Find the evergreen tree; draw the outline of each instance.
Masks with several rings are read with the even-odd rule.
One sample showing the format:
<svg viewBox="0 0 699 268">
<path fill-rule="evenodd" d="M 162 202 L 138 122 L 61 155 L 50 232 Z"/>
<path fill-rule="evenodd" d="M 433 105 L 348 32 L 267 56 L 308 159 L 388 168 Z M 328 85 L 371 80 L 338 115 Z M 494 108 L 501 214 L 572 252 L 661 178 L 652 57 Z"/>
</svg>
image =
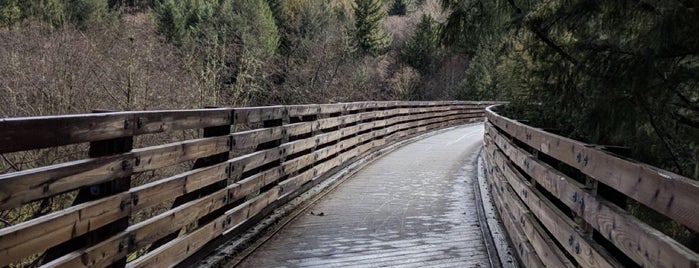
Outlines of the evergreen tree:
<svg viewBox="0 0 699 268">
<path fill-rule="evenodd" d="M 438 55 L 438 33 L 434 19 L 429 14 L 423 14 L 420 21 L 417 25 L 414 35 L 409 40 L 401 54 L 403 59 L 412 67 L 418 70 L 424 74 L 432 72 L 434 68 L 436 59 Z"/>
<path fill-rule="evenodd" d="M 0 1 L 0 26 L 10 26 L 24 19 L 31 18 L 41 20 L 55 27 L 61 26 L 65 23 L 71 23 L 82 29 L 93 23 L 97 22 L 107 16 L 109 13 L 106 2 L 102 0 L 34 0 L 30 1 L 8 0 Z"/>
<path fill-rule="evenodd" d="M 405 1 L 406 0 L 394 0 L 392 3 L 390 8 L 388 12 L 389 15 L 405 15 L 407 10 L 407 5 Z"/>
<path fill-rule="evenodd" d="M 0 26 L 8 26 L 10 27 L 18 21 L 19 21 L 21 14 L 21 10 L 15 1 L 7 1 L 0 4 Z"/>
<path fill-rule="evenodd" d="M 443 0 L 442 4 L 452 13 L 443 26 L 443 40 L 450 44 L 468 44 L 468 49 L 474 56 L 464 84 L 463 98 L 479 97 L 509 100 L 508 111 L 518 118 L 528 118 L 535 125 L 558 129 L 562 134 L 594 144 L 624 145 L 632 148 L 632 158 L 690 177 L 699 178 L 699 50 L 699 30 L 697 5 L 684 1 L 593 1 L 577 0 L 571 1 Z M 643 208 L 634 207 L 632 212 L 666 233 L 685 243 L 698 238 L 696 234 L 679 225 L 657 217 Z"/>
<path fill-rule="evenodd" d="M 376 56 L 386 52 L 391 39 L 390 35 L 384 32 L 380 24 L 383 19 L 386 15 L 382 8 L 381 0 L 355 0 L 354 12 L 355 16 L 355 27 L 352 32 L 355 49 L 361 54 L 366 54 Z"/>
</svg>

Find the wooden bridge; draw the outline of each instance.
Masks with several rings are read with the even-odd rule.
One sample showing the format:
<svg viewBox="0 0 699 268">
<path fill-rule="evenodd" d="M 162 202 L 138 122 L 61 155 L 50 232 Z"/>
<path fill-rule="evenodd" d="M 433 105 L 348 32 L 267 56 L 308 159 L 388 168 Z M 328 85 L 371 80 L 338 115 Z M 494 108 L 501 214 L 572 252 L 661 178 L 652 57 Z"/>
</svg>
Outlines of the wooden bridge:
<svg viewBox="0 0 699 268">
<path fill-rule="evenodd" d="M 99 112 L 88 114 L 0 119 L 0 154 L 8 167 L 0 177 L 0 217 L 11 217 L 0 230 L 0 266 L 91 267 L 233 266 L 252 267 L 404 266 L 507 267 L 698 267 L 699 254 L 631 214 L 631 205 L 651 210 L 691 233 L 699 230 L 699 182 L 622 157 L 613 148 L 592 145 L 568 139 L 499 115 L 488 102 L 446 102 L 372 102 L 167 111 Z"/>
</svg>

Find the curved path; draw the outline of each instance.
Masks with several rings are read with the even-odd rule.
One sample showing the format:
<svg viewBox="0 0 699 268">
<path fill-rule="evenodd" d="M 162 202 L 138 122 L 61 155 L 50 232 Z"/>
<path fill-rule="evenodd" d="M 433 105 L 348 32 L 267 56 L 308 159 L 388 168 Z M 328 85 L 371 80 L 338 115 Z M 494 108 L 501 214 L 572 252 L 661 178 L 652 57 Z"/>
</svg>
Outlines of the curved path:
<svg viewBox="0 0 699 268">
<path fill-rule="evenodd" d="M 480 205 L 476 200 L 474 188 L 476 177 L 476 159 L 482 145 L 483 125 L 477 124 L 456 128 L 407 145 L 371 163 L 307 210 L 244 260 L 238 267 L 477 267 L 490 267 L 490 262 L 480 225 L 476 206 Z"/>
</svg>

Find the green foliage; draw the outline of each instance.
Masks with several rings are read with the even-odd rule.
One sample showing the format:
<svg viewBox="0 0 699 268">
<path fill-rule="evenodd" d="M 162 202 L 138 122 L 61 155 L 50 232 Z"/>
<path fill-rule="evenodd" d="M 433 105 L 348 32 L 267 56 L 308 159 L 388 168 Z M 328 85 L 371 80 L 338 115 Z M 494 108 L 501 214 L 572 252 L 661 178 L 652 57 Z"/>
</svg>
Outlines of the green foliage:
<svg viewBox="0 0 699 268">
<path fill-rule="evenodd" d="M 406 0 L 393 0 L 388 11 L 389 16 L 390 15 L 405 15 L 407 11 L 407 7 Z"/>
<path fill-rule="evenodd" d="M 273 59 L 279 44 L 279 36 L 272 11 L 266 0 L 162 0 L 155 5 L 155 14 L 159 30 L 167 39 L 185 49 L 189 55 L 195 59 L 201 67 L 209 72 L 213 72 L 203 83 L 213 86 L 223 81 L 227 85 L 221 90 L 226 90 L 231 103 L 246 103 L 250 97 L 260 91 L 262 87 L 259 81 L 263 81 L 267 74 L 262 67 Z"/>
<path fill-rule="evenodd" d="M 211 22 L 214 10 L 220 7 L 225 9 L 225 5 L 220 6 L 215 1 L 203 0 L 163 0 L 156 3 L 155 8 L 155 13 L 160 31 L 171 41 L 176 43 L 180 43 L 185 39 L 197 35 L 202 28 L 207 23 Z"/>
<path fill-rule="evenodd" d="M 294 54 L 299 55 L 308 55 L 307 49 L 315 39 L 319 37 L 331 24 L 333 12 L 327 1 L 321 0 L 269 0 L 271 9 L 280 32 L 280 53 L 287 56 Z"/>
<path fill-rule="evenodd" d="M 278 44 L 278 35 L 272 12 L 266 2 L 262 0 L 243 0 L 239 1 L 229 0 L 222 1 L 214 0 L 161 0 L 155 6 L 155 13 L 159 29 L 169 40 L 179 44 L 185 41 L 194 41 L 208 38 L 213 42 L 222 45 L 234 40 L 241 46 L 247 45 L 247 50 L 253 50 L 253 54 L 267 58 L 272 55 Z"/>
<path fill-rule="evenodd" d="M 266 61 L 274 54 L 279 44 L 279 37 L 278 32 L 271 9 L 264 0 L 240 0 L 233 1 L 232 8 L 235 14 L 232 18 L 232 23 L 237 26 L 235 32 L 237 38 L 241 44 L 245 49 L 244 51 L 252 54 L 256 59 Z"/>
<path fill-rule="evenodd" d="M 407 43 L 401 54 L 402 58 L 412 67 L 423 73 L 429 73 L 434 70 L 439 51 L 438 36 L 438 32 L 436 23 L 432 17 L 427 14 L 423 14 L 419 23 L 418 23 L 414 34 Z"/>
<path fill-rule="evenodd" d="M 65 15 L 68 21 L 74 23 L 82 28 L 86 27 L 88 24 L 96 22 L 107 16 L 108 11 L 107 2 L 103 0 L 70 0 L 66 2 Z"/>
<path fill-rule="evenodd" d="M 24 19 L 32 18 L 44 21 L 56 27 L 62 26 L 65 23 L 71 23 L 83 29 L 90 24 L 98 22 L 107 16 L 109 13 L 106 2 L 102 0 L 47 0 L 25 1 L 9 0 L 0 2 L 0 24 L 6 26 L 10 26 Z"/>
<path fill-rule="evenodd" d="M 565 1 L 559 0 L 543 2 L 498 0 L 494 1 L 475 0 L 467 1 L 443 0 L 442 5 L 453 12 L 443 26 L 444 42 L 460 45 L 465 44 L 474 57 L 463 85 L 462 97 L 493 98 L 512 101 L 512 111 L 528 111 L 532 124 L 559 129 L 568 136 L 596 144 L 628 146 L 632 148 L 632 158 L 690 177 L 698 178 L 699 156 L 699 38 L 699 15 L 695 6 L 679 1 Z M 682 229 L 661 219 L 647 218 L 648 222 L 670 234 L 684 233 L 674 229 Z M 679 241 L 687 241 L 687 236 L 678 236 Z"/>
<path fill-rule="evenodd" d="M 391 36 L 383 31 L 380 24 L 383 19 L 386 15 L 382 8 L 381 0 L 355 0 L 354 15 L 355 13 L 355 26 L 352 32 L 352 36 L 355 48 L 360 54 L 376 56 L 385 53 L 391 40 Z"/>
<path fill-rule="evenodd" d="M 21 10 L 15 1 L 9 1 L 0 3 L 0 25 L 11 26 L 15 24 L 21 17 Z"/>
</svg>

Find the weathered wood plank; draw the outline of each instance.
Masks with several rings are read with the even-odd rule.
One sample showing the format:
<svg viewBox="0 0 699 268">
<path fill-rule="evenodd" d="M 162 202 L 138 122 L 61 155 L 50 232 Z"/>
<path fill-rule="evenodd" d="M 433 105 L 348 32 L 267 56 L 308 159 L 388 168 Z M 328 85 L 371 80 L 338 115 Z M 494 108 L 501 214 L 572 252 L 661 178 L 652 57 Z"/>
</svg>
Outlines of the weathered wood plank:
<svg viewBox="0 0 699 268">
<path fill-rule="evenodd" d="M 227 161 L 230 165 L 230 179 L 236 181 L 241 178 L 244 172 L 254 169 L 274 161 L 278 161 L 283 154 L 283 152 L 278 146 L 273 148 L 248 154 L 231 159 Z"/>
<path fill-rule="evenodd" d="M 113 113 L 87 114 L 74 115 L 16 118 L 0 119 L 0 153 L 4 153 L 78 143 L 124 137 L 133 135 L 135 127 L 134 120 L 134 113 L 128 112 Z"/>
<path fill-rule="evenodd" d="M 341 113 L 343 112 L 345 108 L 345 104 L 343 103 L 336 103 L 334 104 L 319 104 L 320 111 L 319 113 L 324 115 L 337 113 Z M 359 103 L 354 103 L 354 105 L 362 105 Z"/>
<path fill-rule="evenodd" d="M 300 186 L 309 181 L 315 176 L 315 169 L 309 169 L 297 175 L 290 178 L 279 183 L 280 190 L 279 195 L 283 197 L 291 193 L 300 187 Z"/>
<path fill-rule="evenodd" d="M 318 129 L 317 124 L 316 122 L 299 122 L 301 123 L 288 124 L 284 125 L 283 128 L 289 136 L 295 136 L 302 135 L 310 133 L 314 132 L 313 131 Z"/>
<path fill-rule="evenodd" d="M 4 153 L 86 142 L 111 139 L 115 138 L 174 130 L 191 129 L 230 124 L 230 108 L 223 108 L 219 109 L 184 110 L 162 111 L 124 112 L 85 114 L 16 118 L 0 119 L 0 153 Z"/>
<path fill-rule="evenodd" d="M 231 147 L 229 143 L 230 141 L 228 136 L 218 136 L 214 137 L 202 138 L 191 140 L 133 150 L 132 153 L 134 161 L 134 172 L 140 172 L 152 170 L 169 166 L 188 161 L 210 156 L 229 151 Z"/>
<path fill-rule="evenodd" d="M 494 136 L 493 143 L 516 165 L 537 181 L 537 183 L 546 189 L 585 220 L 630 258 L 639 264 L 648 267 L 696 267 L 699 263 L 699 255 L 693 252 L 672 239 L 630 215 L 620 208 L 584 190 L 584 186 L 537 159 L 508 141 L 491 126 L 487 123 L 488 135 Z"/>
<path fill-rule="evenodd" d="M 490 192 L 496 208 L 509 237 L 513 243 L 517 255 L 521 263 L 525 267 L 546 267 L 536 253 L 532 246 L 526 238 L 523 232 L 515 222 L 516 222 L 509 210 L 505 205 L 500 192 L 499 187 L 496 187 L 493 181 L 494 179 L 494 173 L 490 172 L 488 175 Z M 485 161 L 487 170 L 492 170 L 492 165 L 486 157 Z"/>
<path fill-rule="evenodd" d="M 7 228 L 0 229 L 0 254 L 5 252 L 11 256 L 25 257 L 83 234 L 100 227 L 107 223 L 136 211 L 155 206 L 175 196 L 187 193 L 211 184 L 226 177 L 226 169 L 229 164 L 221 164 L 215 166 L 194 170 L 165 179 L 149 183 L 132 189 L 128 192 L 82 204 Z M 2 259 L 9 259 L 9 257 L 3 257 Z"/>
<path fill-rule="evenodd" d="M 212 137 L 185 141 L 133 150 L 132 152 L 114 156 L 81 160 L 17 172 L 0 175 L 0 209 L 6 209 L 82 187 L 109 181 L 115 178 L 126 176 L 132 172 L 141 172 L 169 166 L 186 161 L 221 153 L 229 150 L 228 137 Z"/>
<path fill-rule="evenodd" d="M 283 170 L 282 173 L 286 175 L 290 175 L 295 172 L 305 167 L 312 165 L 315 161 L 315 154 L 306 154 L 298 157 L 291 160 L 284 161 L 281 166 Z"/>
<path fill-rule="evenodd" d="M 93 267 L 106 267 L 113 260 L 121 258 L 131 250 L 146 246 L 169 234 L 174 232 L 208 214 L 248 195 L 280 178 L 279 167 L 255 175 L 228 186 L 227 188 L 217 191 L 210 195 L 186 203 L 131 227 L 126 231 L 104 242 L 90 248 L 48 264 L 49 267 L 61 266 L 68 267 L 88 266 Z M 182 191 L 183 185 L 178 185 L 175 191 Z M 155 184 L 156 188 L 166 183 Z M 207 168 L 205 170 L 217 170 L 217 168 Z M 217 182 L 221 177 L 209 181 Z M 160 192 L 151 191 L 162 196 Z M 146 189 L 152 187 L 140 187 Z M 142 194 L 143 191 L 136 191 Z M 151 205 L 155 203 L 150 201 Z"/>
<path fill-rule="evenodd" d="M 239 150 L 250 149 L 255 149 L 260 144 L 276 140 L 282 139 L 285 135 L 284 126 L 280 126 L 278 127 L 272 127 L 268 128 L 256 129 L 246 131 L 238 132 L 231 134 L 232 143 L 234 148 Z"/>
<path fill-rule="evenodd" d="M 492 150 L 495 144 L 491 144 L 487 150 L 487 154 L 495 163 L 501 169 L 495 169 L 496 176 L 503 177 L 513 190 L 542 224 L 554 237 L 575 260 L 583 267 L 621 267 L 622 265 L 614 260 L 611 255 L 593 241 L 589 240 L 588 236 L 582 233 L 580 227 L 558 210 L 536 190 L 532 189 L 533 186 L 527 181 L 505 161 L 503 157 L 495 157 L 492 153 L 502 154 L 496 150 Z"/>
<path fill-rule="evenodd" d="M 522 142 L 579 170 L 583 173 L 611 187 L 620 192 L 686 226 L 694 231 L 699 231 L 699 204 L 695 199 L 699 194 L 699 182 L 667 171 L 658 169 L 648 165 L 617 157 L 587 144 L 543 131 L 501 116 L 488 109 L 487 116 L 489 121 Z"/>
<path fill-rule="evenodd" d="M 130 193 L 121 193 L 106 198 L 81 204 L 35 219 L 5 228 L 0 229 L 0 265 L 3 266 L 49 248 L 96 229 L 121 218 L 128 216 L 131 210 L 131 203 L 132 199 Z"/>
<path fill-rule="evenodd" d="M 286 111 L 286 106 L 265 106 L 263 107 L 256 107 L 234 108 L 233 110 L 234 124 L 257 123 L 270 120 L 275 120 L 282 119 Z"/>
<path fill-rule="evenodd" d="M 278 198 L 278 186 L 246 202 L 209 223 L 188 234 L 184 235 L 143 256 L 128 264 L 127 267 L 153 267 L 170 266 L 178 263 L 190 256 L 208 242 L 230 228 L 235 226 L 252 217 L 258 213 L 272 202 Z M 230 214 L 239 214 L 240 216 L 236 217 Z M 245 206 L 245 210 L 240 208 Z M 237 219 L 234 222 L 233 218 Z"/>
<path fill-rule="evenodd" d="M 299 117 L 313 115 L 317 115 L 320 111 L 320 107 L 316 104 L 310 104 L 306 105 L 292 105 L 286 106 L 290 117 Z"/>
<path fill-rule="evenodd" d="M 135 125 L 134 134 L 138 135 L 150 133 L 157 133 L 178 130 L 195 129 L 218 126 L 228 125 L 232 124 L 231 118 L 232 108 L 212 108 L 210 109 L 182 110 L 166 111 L 151 111 L 137 112 L 134 114 L 135 118 Z"/>
<path fill-rule="evenodd" d="M 129 156 L 123 155 L 120 156 L 81 160 L 5 174 L 0 175 L 0 210 L 8 209 L 36 200 L 69 191 L 84 186 L 96 184 L 128 175 L 133 171 L 129 168 L 125 169 L 122 168 L 125 160 L 127 165 L 131 165 L 132 161 Z"/>
<path fill-rule="evenodd" d="M 237 182 L 241 186 L 236 190 L 235 195 L 236 197 L 243 196 L 253 193 L 274 182 L 281 178 L 282 174 L 282 167 L 274 167 L 244 179 Z"/>
</svg>

